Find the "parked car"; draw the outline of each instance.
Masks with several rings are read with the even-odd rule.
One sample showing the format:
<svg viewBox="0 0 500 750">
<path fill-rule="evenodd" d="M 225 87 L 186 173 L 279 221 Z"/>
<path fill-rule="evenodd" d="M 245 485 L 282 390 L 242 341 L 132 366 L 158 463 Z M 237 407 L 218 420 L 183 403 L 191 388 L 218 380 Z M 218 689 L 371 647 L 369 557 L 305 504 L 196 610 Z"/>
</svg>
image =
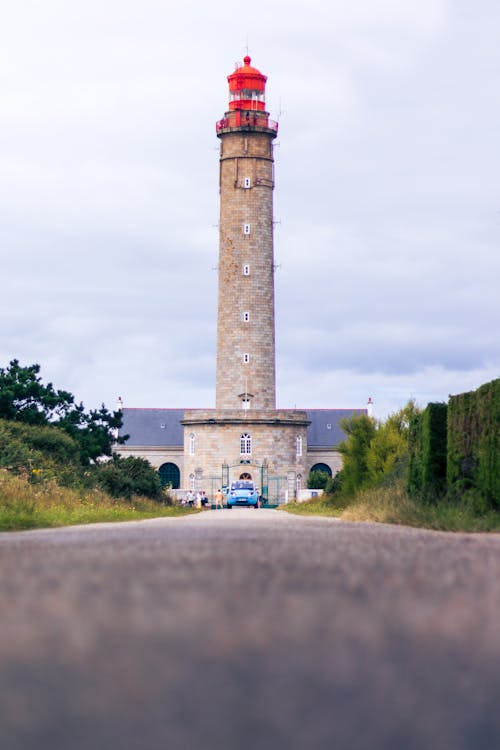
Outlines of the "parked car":
<svg viewBox="0 0 500 750">
<path fill-rule="evenodd" d="M 227 494 L 227 508 L 231 509 L 235 506 L 244 506 L 258 508 L 259 506 L 259 495 L 258 491 L 255 487 L 253 481 L 249 480 L 236 480 L 238 481 L 232 482 Z"/>
</svg>

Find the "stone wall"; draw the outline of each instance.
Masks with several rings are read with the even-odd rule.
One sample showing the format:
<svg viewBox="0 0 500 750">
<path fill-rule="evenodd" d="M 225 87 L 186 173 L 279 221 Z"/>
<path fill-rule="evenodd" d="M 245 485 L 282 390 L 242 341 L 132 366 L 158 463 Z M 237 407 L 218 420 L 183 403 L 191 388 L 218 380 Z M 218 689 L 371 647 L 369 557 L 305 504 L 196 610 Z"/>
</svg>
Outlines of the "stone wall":
<svg viewBox="0 0 500 750">
<path fill-rule="evenodd" d="M 307 474 L 309 473 L 314 465 L 320 463 L 326 464 L 332 470 L 332 476 L 334 476 L 342 469 L 342 455 L 334 448 L 329 448 L 325 447 L 321 448 L 308 449 L 307 464 Z"/>
<path fill-rule="evenodd" d="M 116 447 L 116 452 L 124 458 L 128 456 L 133 456 L 143 458 L 149 461 L 154 468 L 158 469 L 165 463 L 174 463 L 179 469 L 181 477 L 181 487 L 183 483 L 184 467 L 184 454 L 182 446 L 166 447 L 168 446 L 132 446 L 120 445 Z"/>
<path fill-rule="evenodd" d="M 297 476 L 301 477 L 301 486 L 305 485 L 307 473 L 307 417 L 305 412 L 286 410 L 264 410 L 245 412 L 241 410 L 200 410 L 186 411 L 183 420 L 185 437 L 184 450 L 184 481 L 192 477 L 196 488 L 208 491 L 213 484 L 212 479 L 225 483 L 225 477 L 231 482 L 245 473 L 249 473 L 256 484 L 261 484 L 262 466 L 266 467 L 264 471 L 266 477 L 279 477 L 281 481 L 280 492 L 295 495 Z M 242 438 L 245 434 L 251 437 L 251 453 L 242 452 Z"/>
</svg>

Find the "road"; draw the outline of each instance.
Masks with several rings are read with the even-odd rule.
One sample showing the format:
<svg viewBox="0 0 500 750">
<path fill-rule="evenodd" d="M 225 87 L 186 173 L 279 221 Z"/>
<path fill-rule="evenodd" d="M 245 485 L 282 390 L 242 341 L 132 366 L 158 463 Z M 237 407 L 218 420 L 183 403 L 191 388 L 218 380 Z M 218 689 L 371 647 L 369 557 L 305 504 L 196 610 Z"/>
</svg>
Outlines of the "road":
<svg viewBox="0 0 500 750">
<path fill-rule="evenodd" d="M 350 524 L 331 519 L 297 517 L 271 510 L 213 511 L 190 517 L 7 534 L 0 535 L 0 747 L 4 750 L 148 750 L 156 747 L 171 750 L 279 750 L 284 749 L 387 750 L 496 750 L 500 745 L 500 535 L 456 535 L 371 524 Z"/>
</svg>

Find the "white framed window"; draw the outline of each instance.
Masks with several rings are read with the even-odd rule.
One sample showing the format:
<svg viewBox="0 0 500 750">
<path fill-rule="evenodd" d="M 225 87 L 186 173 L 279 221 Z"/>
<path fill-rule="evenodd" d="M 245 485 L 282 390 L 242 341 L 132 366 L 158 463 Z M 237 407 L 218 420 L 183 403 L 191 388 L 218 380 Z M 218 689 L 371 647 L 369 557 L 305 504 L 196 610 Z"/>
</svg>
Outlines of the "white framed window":
<svg viewBox="0 0 500 750">
<path fill-rule="evenodd" d="M 246 223 L 243 226 L 243 231 L 244 235 L 250 235 L 250 224 Z"/>
<path fill-rule="evenodd" d="M 250 313 L 247 311 L 246 310 L 243 314 L 243 321 L 245 322 L 249 322 L 250 320 Z"/>
<path fill-rule="evenodd" d="M 251 187 L 251 182 L 250 177 L 245 177 L 244 180 L 244 188 L 247 189 Z"/>
<path fill-rule="evenodd" d="M 244 364 L 248 364 L 250 360 L 250 355 L 247 353 L 246 352 L 243 356 L 243 362 Z"/>
<path fill-rule="evenodd" d="M 245 276 L 249 276 L 250 274 L 250 265 L 246 264 L 243 267 L 243 275 Z"/>
<path fill-rule="evenodd" d="M 251 435 L 247 433 L 241 435 L 240 440 L 240 455 L 251 455 L 252 450 L 252 444 Z"/>
<path fill-rule="evenodd" d="M 302 436 L 297 436 L 296 439 L 296 456 L 301 458 L 302 454 Z"/>
<path fill-rule="evenodd" d="M 196 445 L 196 437 L 194 433 L 191 433 L 189 437 L 189 453 L 191 456 L 195 455 Z"/>
</svg>

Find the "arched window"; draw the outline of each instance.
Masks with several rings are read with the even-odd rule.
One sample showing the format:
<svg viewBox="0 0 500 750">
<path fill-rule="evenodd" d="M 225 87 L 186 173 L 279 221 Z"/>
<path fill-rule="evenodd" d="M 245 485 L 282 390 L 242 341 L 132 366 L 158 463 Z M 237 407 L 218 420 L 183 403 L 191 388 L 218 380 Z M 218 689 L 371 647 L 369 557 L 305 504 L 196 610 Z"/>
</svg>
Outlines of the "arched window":
<svg viewBox="0 0 500 750">
<path fill-rule="evenodd" d="M 192 491 L 194 491 L 195 487 L 195 474 L 193 473 L 192 472 L 189 476 L 189 489 Z"/>
<path fill-rule="evenodd" d="M 302 475 L 300 474 L 298 474 L 296 478 L 296 495 L 298 496 L 300 491 L 302 488 Z"/>
<path fill-rule="evenodd" d="M 240 442 L 240 455 L 250 455 L 252 451 L 251 450 L 251 435 L 246 433 L 241 435 Z"/>
<path fill-rule="evenodd" d="M 317 463 L 311 467 L 310 471 L 313 472 L 319 471 L 327 473 L 331 478 L 332 474 L 332 471 L 330 467 L 324 463 Z"/>
<path fill-rule="evenodd" d="M 159 469 L 160 480 L 162 487 L 169 486 L 173 489 L 180 489 L 180 471 L 177 465 L 169 462 L 161 465 Z"/>
<path fill-rule="evenodd" d="M 302 454 L 302 436 L 297 436 L 296 439 L 296 456 L 301 458 Z"/>
<path fill-rule="evenodd" d="M 189 453 L 191 456 L 195 455 L 196 445 L 196 437 L 194 433 L 191 433 L 189 439 Z"/>
</svg>

